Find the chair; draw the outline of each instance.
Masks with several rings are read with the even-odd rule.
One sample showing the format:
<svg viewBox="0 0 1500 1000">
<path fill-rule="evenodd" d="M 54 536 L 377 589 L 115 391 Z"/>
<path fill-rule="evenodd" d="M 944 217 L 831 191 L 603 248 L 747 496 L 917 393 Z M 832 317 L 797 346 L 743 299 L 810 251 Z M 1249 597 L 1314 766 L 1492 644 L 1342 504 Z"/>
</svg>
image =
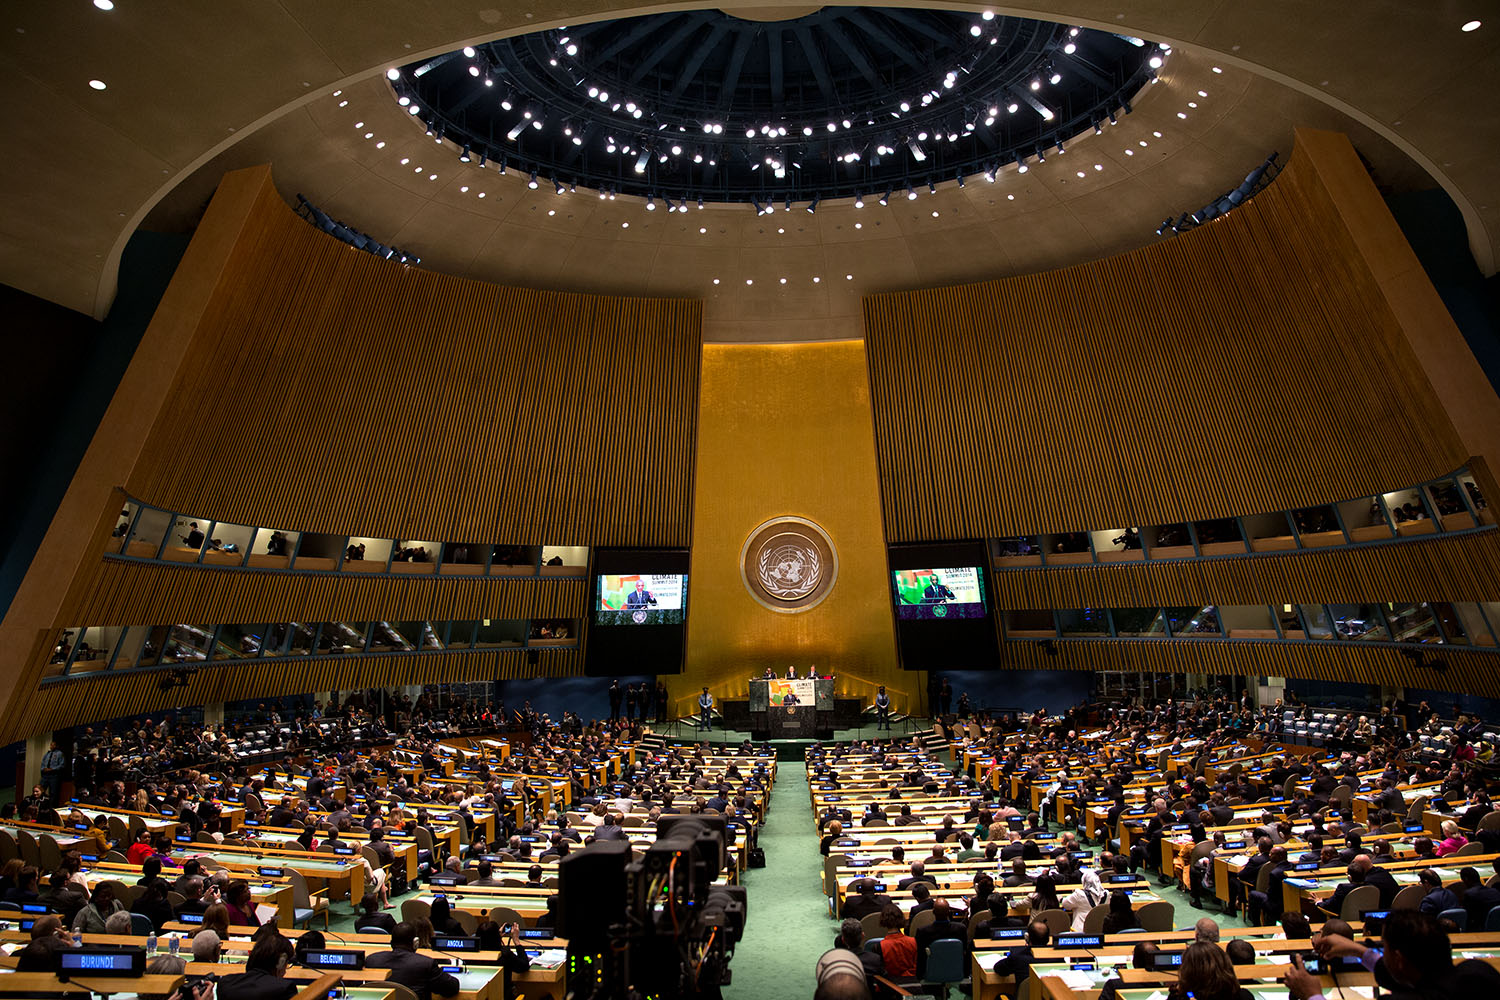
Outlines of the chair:
<svg viewBox="0 0 1500 1000">
<path fill-rule="evenodd" d="M 969 917 L 967 928 L 970 939 L 972 939 L 979 924 L 987 921 L 991 918 L 991 914 L 988 908 L 982 907 Z"/>
<path fill-rule="evenodd" d="M 1067 931 L 1071 925 L 1071 917 L 1066 911 L 1059 909 L 1048 909 L 1036 914 L 1035 918 L 1047 923 L 1050 931 L 1053 936 Z"/>
<path fill-rule="evenodd" d="M 1395 910 L 1416 910 L 1420 908 L 1420 903 L 1426 893 L 1425 887 L 1421 885 L 1408 885 L 1399 890 L 1393 900 L 1391 908 Z"/>
<path fill-rule="evenodd" d="M 1361 920 L 1363 911 L 1379 908 L 1379 889 L 1372 885 L 1362 885 L 1351 890 L 1344 898 L 1339 915 L 1343 920 L 1352 922 Z"/>
<path fill-rule="evenodd" d="M 1483 930 L 1487 932 L 1500 931 L 1500 906 L 1495 906 L 1487 914 Z"/>
<path fill-rule="evenodd" d="M 22 860 L 28 865 L 40 868 L 41 864 L 40 851 L 35 837 L 28 831 L 20 828 L 17 832 L 17 843 Z"/>
<path fill-rule="evenodd" d="M 929 925 L 934 921 L 935 917 L 933 910 L 929 909 L 921 911 L 912 916 L 909 921 L 908 934 L 915 936 L 918 930 Z"/>
<path fill-rule="evenodd" d="M 1486 847 L 1480 842 L 1476 841 L 1472 841 L 1459 848 L 1448 857 L 1455 857 L 1488 853 Z"/>
<path fill-rule="evenodd" d="M 1406 825 L 1415 824 L 1421 822 L 1424 809 L 1430 798 L 1425 795 L 1421 795 L 1412 800 L 1406 816 Z"/>
<path fill-rule="evenodd" d="M 43 833 L 37 839 L 42 871 L 54 872 L 63 865 L 62 853 L 54 835 L 47 833 Z"/>
<path fill-rule="evenodd" d="M 408 923 L 421 919 L 426 919 L 430 917 L 431 908 L 429 904 L 423 901 L 415 899 L 409 899 L 402 902 L 401 907 L 401 921 Z"/>
<path fill-rule="evenodd" d="M 928 947 L 925 974 L 923 978 L 924 983 L 934 983 L 942 986 L 942 996 L 946 997 L 951 984 L 960 983 L 965 979 L 964 970 L 964 950 L 962 942 L 954 938 L 943 938 L 935 941 Z"/>
<path fill-rule="evenodd" d="M 524 879 L 513 877 L 505 877 L 498 880 L 501 887 L 515 888 L 524 887 L 526 883 Z"/>
<path fill-rule="evenodd" d="M 1455 923 L 1459 932 L 1466 932 L 1467 928 L 1467 911 L 1460 907 L 1444 910 L 1439 915 L 1439 919 L 1450 919 Z"/>
<path fill-rule="evenodd" d="M 128 863 L 127 859 L 124 854 L 114 850 L 110 850 L 104 854 L 102 860 L 109 863 L 126 864 Z"/>
<path fill-rule="evenodd" d="M 417 994 L 409 988 L 398 983 L 387 981 L 383 981 L 379 984 L 381 989 L 386 990 L 386 1000 L 419 1000 Z"/>
<path fill-rule="evenodd" d="M 329 926 L 329 902 L 322 894 L 310 895 L 305 878 L 301 873 L 287 868 L 285 872 L 291 884 L 293 899 L 293 925 L 310 925 L 311 920 L 321 914 L 325 923 L 325 931 Z"/>
<path fill-rule="evenodd" d="M 1500 810 L 1493 810 L 1483 816 L 1477 825 L 1476 830 L 1493 830 L 1500 829 Z"/>
<path fill-rule="evenodd" d="M 19 848 L 15 839 L 8 831 L 0 830 L 0 865 L 10 860 L 20 858 Z"/>
<path fill-rule="evenodd" d="M 1083 934 L 1102 934 L 1104 921 L 1110 911 L 1107 903 L 1093 907 L 1087 914 L 1082 929 Z"/>
<path fill-rule="evenodd" d="M 106 820 L 107 832 L 111 843 L 128 843 L 130 831 L 124 821 L 115 815 L 107 815 Z"/>
<path fill-rule="evenodd" d="M 514 924 L 518 926 L 524 926 L 525 922 L 523 917 L 515 910 L 509 907 L 498 906 L 490 908 L 489 918 L 502 928 L 507 924 Z"/>
<path fill-rule="evenodd" d="M 150 918 L 143 914 L 135 913 L 130 913 L 131 925 L 131 934 L 134 936 L 147 936 L 154 933 L 154 926 Z"/>
<path fill-rule="evenodd" d="M 890 823 L 887 820 L 878 818 L 873 818 L 862 821 L 861 828 L 865 829 L 884 828 L 889 827 Z"/>
<path fill-rule="evenodd" d="M 473 936 L 477 933 L 478 923 L 478 919 L 474 914 L 467 911 L 454 909 L 450 911 L 450 916 L 462 926 L 466 935 Z"/>
<path fill-rule="evenodd" d="M 1141 927 L 1145 930 L 1155 932 L 1164 932 L 1171 931 L 1174 926 L 1174 904 L 1165 900 L 1158 900 L 1148 903 L 1139 909 L 1136 915 Z"/>
<path fill-rule="evenodd" d="M 1405 826 L 1400 822 L 1393 822 L 1385 824 L 1381 828 L 1381 832 L 1385 834 L 1395 834 L 1403 832 Z"/>
<path fill-rule="evenodd" d="M 877 912 L 865 915 L 861 920 L 862 928 L 866 938 L 878 939 L 884 936 L 885 930 L 881 924 L 881 914 Z"/>
</svg>

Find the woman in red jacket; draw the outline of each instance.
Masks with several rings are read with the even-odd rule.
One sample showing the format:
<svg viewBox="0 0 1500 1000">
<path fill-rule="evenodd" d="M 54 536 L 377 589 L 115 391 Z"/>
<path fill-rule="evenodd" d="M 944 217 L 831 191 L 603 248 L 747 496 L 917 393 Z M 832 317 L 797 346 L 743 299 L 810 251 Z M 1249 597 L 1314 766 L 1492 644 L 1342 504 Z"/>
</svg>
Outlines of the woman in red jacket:
<svg viewBox="0 0 1500 1000">
<path fill-rule="evenodd" d="M 142 829 L 137 831 L 126 853 L 127 862 L 132 865 L 139 866 L 143 865 L 146 860 L 154 855 L 155 851 L 151 844 L 149 831 Z"/>
</svg>

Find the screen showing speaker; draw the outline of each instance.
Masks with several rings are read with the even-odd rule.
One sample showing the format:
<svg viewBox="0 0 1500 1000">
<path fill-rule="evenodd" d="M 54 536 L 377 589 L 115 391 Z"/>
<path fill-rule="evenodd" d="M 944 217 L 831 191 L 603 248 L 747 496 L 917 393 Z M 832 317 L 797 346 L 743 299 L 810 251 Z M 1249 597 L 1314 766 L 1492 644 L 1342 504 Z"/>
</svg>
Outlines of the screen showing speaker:
<svg viewBox="0 0 1500 1000">
<path fill-rule="evenodd" d="M 585 673 L 591 676 L 628 676 L 681 672 L 684 653 L 688 606 L 689 553 L 685 550 L 661 550 L 597 548 L 593 549 L 589 602 L 593 610 L 585 643 Z"/>
<path fill-rule="evenodd" d="M 687 594 L 687 578 L 685 574 L 638 573 L 601 575 L 596 580 L 597 601 L 595 605 L 594 624 L 603 626 L 626 625 L 683 624 Z"/>
<path fill-rule="evenodd" d="M 975 566 L 949 568 L 894 570 L 892 574 L 898 618 L 910 620 L 982 618 L 986 613 L 982 570 Z"/>
<path fill-rule="evenodd" d="M 904 669 L 917 670 L 993 669 L 999 662 L 998 636 L 986 593 L 988 556 L 983 540 L 899 544 L 889 547 L 892 606 L 896 628 L 898 650 Z"/>
</svg>

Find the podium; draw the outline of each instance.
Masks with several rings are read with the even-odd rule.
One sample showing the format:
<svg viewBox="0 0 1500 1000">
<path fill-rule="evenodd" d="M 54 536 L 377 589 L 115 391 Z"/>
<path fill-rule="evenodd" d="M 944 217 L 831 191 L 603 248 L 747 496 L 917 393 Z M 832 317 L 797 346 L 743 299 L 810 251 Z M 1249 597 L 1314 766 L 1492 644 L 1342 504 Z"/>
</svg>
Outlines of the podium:
<svg viewBox="0 0 1500 1000">
<path fill-rule="evenodd" d="M 772 738 L 816 738 L 819 729 L 831 729 L 834 706 L 834 680 L 831 676 L 793 680 L 779 678 L 769 679 L 759 678 L 749 680 L 749 708 L 752 732 L 768 734 Z M 783 704 L 788 694 L 795 695 L 796 705 Z"/>
</svg>

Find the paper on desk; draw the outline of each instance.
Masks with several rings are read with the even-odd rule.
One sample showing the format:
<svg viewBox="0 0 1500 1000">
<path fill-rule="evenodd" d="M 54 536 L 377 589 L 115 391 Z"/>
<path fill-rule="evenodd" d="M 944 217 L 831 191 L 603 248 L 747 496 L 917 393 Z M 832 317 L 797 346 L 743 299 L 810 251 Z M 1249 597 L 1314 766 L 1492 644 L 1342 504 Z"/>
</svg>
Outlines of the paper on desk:
<svg viewBox="0 0 1500 1000">
<path fill-rule="evenodd" d="M 1071 990 L 1094 990 L 1097 985 L 1095 979 L 1087 972 L 1079 970 L 1068 969 L 1053 973 L 1047 973 L 1061 979 Z"/>
<path fill-rule="evenodd" d="M 255 908 L 256 915 L 262 924 L 275 922 L 278 916 L 279 912 L 277 907 L 266 904 L 258 904 Z"/>
<path fill-rule="evenodd" d="M 1340 986 L 1327 991 L 1323 994 L 1327 1000 L 1373 1000 L 1375 995 L 1373 987 L 1361 986 Z"/>
<path fill-rule="evenodd" d="M 1239 865 L 1241 866 L 1248 862 L 1249 858 L 1248 855 L 1235 855 L 1226 859 L 1226 863 L 1230 865 Z"/>
</svg>

